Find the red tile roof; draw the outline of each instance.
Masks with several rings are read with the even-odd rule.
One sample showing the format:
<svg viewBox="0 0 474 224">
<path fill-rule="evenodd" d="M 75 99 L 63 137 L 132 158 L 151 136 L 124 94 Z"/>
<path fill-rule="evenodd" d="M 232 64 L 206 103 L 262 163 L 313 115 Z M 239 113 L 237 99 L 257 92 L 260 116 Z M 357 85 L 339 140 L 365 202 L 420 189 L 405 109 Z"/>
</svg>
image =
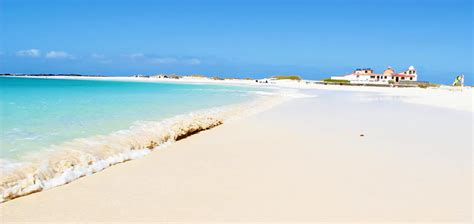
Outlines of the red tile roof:
<svg viewBox="0 0 474 224">
<path fill-rule="evenodd" d="M 398 77 L 415 77 L 415 75 L 403 74 L 399 73 L 397 74 L 393 74 L 393 76 Z"/>
</svg>

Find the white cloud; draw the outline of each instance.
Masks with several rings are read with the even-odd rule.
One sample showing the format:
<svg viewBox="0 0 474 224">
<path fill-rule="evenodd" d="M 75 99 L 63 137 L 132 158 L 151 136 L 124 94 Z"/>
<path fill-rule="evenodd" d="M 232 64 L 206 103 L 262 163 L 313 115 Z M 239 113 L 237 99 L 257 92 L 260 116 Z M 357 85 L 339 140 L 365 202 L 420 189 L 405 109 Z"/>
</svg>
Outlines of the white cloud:
<svg viewBox="0 0 474 224">
<path fill-rule="evenodd" d="M 21 50 L 16 52 L 16 55 L 20 57 L 40 57 L 41 55 L 41 54 L 40 50 L 36 49 L 30 49 L 26 50 Z"/>
<path fill-rule="evenodd" d="M 51 51 L 46 54 L 47 59 L 48 58 L 61 59 L 73 59 L 76 58 L 72 55 L 62 51 Z"/>
<path fill-rule="evenodd" d="M 145 54 L 141 53 L 135 53 L 131 54 L 127 54 L 123 55 L 125 57 L 133 59 L 145 58 Z"/>
<path fill-rule="evenodd" d="M 147 61 L 150 63 L 157 64 L 170 64 L 178 62 L 179 61 L 175 58 L 169 57 L 164 57 L 160 58 L 151 58 Z"/>
<path fill-rule="evenodd" d="M 97 59 L 103 59 L 106 57 L 104 55 L 100 54 L 95 54 L 95 53 L 91 55 L 92 58 Z"/>
<path fill-rule="evenodd" d="M 196 58 L 191 58 L 193 59 L 189 59 L 185 61 L 186 64 L 193 65 L 197 65 L 201 64 L 201 60 L 200 60 Z"/>
</svg>

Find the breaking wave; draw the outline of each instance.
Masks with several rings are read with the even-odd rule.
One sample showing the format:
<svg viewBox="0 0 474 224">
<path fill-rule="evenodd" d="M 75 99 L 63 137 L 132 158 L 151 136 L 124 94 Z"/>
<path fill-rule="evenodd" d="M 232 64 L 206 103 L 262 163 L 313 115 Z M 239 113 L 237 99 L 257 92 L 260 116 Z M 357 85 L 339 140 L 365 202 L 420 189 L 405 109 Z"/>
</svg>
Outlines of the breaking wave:
<svg viewBox="0 0 474 224">
<path fill-rule="evenodd" d="M 227 121 L 261 111 L 283 102 L 287 98 L 280 96 L 261 96 L 257 99 L 246 103 L 203 110 L 159 121 L 137 122 L 128 129 L 117 131 L 107 135 L 102 135 L 86 138 L 81 138 L 66 142 L 59 145 L 51 146 L 48 150 L 30 154 L 19 162 L 0 160 L 0 203 L 14 198 L 68 183 L 81 177 L 93 174 L 110 166 L 147 155 L 152 151 L 164 147 L 173 142 L 194 134 L 220 125 Z"/>
</svg>

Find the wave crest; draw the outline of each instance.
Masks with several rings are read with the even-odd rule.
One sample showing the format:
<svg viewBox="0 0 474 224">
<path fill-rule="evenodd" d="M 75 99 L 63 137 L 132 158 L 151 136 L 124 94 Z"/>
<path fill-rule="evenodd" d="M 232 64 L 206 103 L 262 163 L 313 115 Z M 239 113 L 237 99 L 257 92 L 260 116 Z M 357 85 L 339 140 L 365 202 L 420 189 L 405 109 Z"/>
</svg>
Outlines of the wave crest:
<svg viewBox="0 0 474 224">
<path fill-rule="evenodd" d="M 231 119 L 258 112 L 273 106 L 283 101 L 284 97 L 263 97 L 252 102 L 200 111 L 185 115 L 181 115 L 161 121 L 138 122 L 127 129 L 114 132 L 110 134 L 77 139 L 53 146 L 46 151 L 30 154 L 23 160 L 28 162 L 15 162 L 0 160 L 0 203 L 11 199 L 68 183 L 76 179 L 102 170 L 110 166 L 143 156 L 158 148 L 163 147 L 173 142 L 205 130 L 218 126 Z"/>
</svg>

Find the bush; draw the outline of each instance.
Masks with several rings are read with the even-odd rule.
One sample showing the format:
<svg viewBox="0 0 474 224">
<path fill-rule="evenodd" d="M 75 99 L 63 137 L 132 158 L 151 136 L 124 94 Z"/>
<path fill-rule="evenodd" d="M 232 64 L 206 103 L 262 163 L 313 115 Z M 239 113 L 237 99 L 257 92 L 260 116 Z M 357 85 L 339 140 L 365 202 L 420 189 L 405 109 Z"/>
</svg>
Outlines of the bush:
<svg viewBox="0 0 474 224">
<path fill-rule="evenodd" d="M 278 80 L 299 80 L 297 81 L 301 80 L 301 77 L 297 76 L 274 76 L 272 77 Z"/>
<path fill-rule="evenodd" d="M 436 87 L 439 87 L 440 86 L 439 84 L 431 83 L 420 83 L 416 85 L 420 88 Z"/>
<path fill-rule="evenodd" d="M 328 79 L 324 79 L 323 82 L 330 83 L 350 83 L 350 81 L 348 80 L 334 80 L 330 78 L 326 78 Z"/>
<path fill-rule="evenodd" d="M 427 88 L 430 86 L 427 84 L 418 84 L 418 87 L 421 88 Z"/>
</svg>

